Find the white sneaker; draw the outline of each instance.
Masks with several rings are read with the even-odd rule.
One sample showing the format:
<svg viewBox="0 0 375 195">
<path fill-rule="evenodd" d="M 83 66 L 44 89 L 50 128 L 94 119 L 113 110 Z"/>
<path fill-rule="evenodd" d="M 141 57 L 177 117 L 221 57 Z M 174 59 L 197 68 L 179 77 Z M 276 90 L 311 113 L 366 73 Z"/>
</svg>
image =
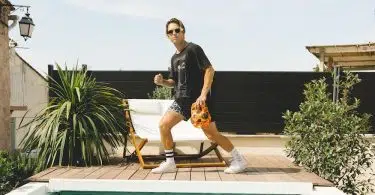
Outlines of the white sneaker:
<svg viewBox="0 0 375 195">
<path fill-rule="evenodd" d="M 233 159 L 229 167 L 224 170 L 224 172 L 230 174 L 234 174 L 242 172 L 246 170 L 248 164 L 246 160 L 243 156 L 239 155 L 240 156 L 233 157 Z"/>
<path fill-rule="evenodd" d="M 175 172 L 177 171 L 176 164 L 173 162 L 169 162 L 169 163 L 165 161 L 164 161 L 159 165 L 160 166 L 151 170 L 152 173 L 168 173 Z"/>
</svg>

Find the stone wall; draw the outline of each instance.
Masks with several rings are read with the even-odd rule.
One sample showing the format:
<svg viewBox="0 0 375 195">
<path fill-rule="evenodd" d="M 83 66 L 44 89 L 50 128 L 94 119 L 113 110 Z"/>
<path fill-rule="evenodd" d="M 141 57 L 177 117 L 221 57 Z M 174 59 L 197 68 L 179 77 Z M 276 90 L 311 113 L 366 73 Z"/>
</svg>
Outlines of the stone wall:
<svg viewBox="0 0 375 195">
<path fill-rule="evenodd" d="M 8 16 L 10 12 L 11 7 L 7 6 L 2 6 L 0 9 L 0 150 L 4 149 L 9 150 L 10 148 L 10 142 L 11 138 L 10 131 L 10 83 L 9 60 L 9 47 L 8 24 Z M 0 0 L 0 3 L 4 4 L 8 4 L 9 2 L 5 0 Z"/>
</svg>

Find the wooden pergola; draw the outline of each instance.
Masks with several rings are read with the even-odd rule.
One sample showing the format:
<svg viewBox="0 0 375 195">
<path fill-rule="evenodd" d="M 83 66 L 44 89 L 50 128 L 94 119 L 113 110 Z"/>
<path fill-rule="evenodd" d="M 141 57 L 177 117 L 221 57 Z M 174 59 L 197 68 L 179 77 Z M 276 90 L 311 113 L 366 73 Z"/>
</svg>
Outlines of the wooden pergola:
<svg viewBox="0 0 375 195">
<path fill-rule="evenodd" d="M 339 87 L 338 83 L 340 80 L 340 73 L 342 69 L 349 70 L 368 70 L 375 69 L 375 43 L 369 43 L 363 44 L 357 44 L 335 45 L 307 46 L 306 47 L 307 50 L 320 60 L 319 67 L 319 71 L 323 72 L 325 68 L 329 71 L 333 71 L 334 75 L 333 92 L 333 100 L 335 103 L 338 99 L 339 91 Z"/>
<path fill-rule="evenodd" d="M 325 67 L 332 71 L 336 67 L 353 70 L 367 70 L 375 68 L 375 43 L 371 43 L 359 44 L 333 45 L 308 46 L 305 46 L 307 50 L 320 60 L 319 71 L 323 71 Z"/>
</svg>

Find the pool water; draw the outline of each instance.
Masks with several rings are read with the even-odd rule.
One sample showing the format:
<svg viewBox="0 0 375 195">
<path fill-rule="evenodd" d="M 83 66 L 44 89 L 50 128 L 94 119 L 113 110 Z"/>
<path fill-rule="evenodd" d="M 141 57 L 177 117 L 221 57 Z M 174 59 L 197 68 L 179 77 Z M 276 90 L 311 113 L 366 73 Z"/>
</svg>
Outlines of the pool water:
<svg viewBox="0 0 375 195">
<path fill-rule="evenodd" d="M 94 191 L 96 192 L 84 191 L 60 191 L 62 192 L 58 192 L 50 193 L 50 195 L 105 195 L 103 194 L 108 195 L 170 195 L 174 194 L 183 195 L 251 195 L 251 194 L 231 193 L 186 193 L 166 192 L 102 192 Z M 265 194 L 255 194 L 258 195 L 267 195 Z"/>
</svg>

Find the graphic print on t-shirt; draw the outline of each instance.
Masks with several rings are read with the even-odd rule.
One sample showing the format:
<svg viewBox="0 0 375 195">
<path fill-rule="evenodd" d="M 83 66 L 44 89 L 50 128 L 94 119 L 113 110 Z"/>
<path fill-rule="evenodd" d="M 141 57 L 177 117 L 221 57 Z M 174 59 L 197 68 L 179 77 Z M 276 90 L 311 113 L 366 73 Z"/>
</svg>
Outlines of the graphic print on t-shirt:
<svg viewBox="0 0 375 195">
<path fill-rule="evenodd" d="M 180 64 L 178 66 L 178 80 L 179 86 L 187 85 L 186 84 L 187 75 L 186 67 L 187 69 L 185 60 L 181 60 Z"/>
</svg>

